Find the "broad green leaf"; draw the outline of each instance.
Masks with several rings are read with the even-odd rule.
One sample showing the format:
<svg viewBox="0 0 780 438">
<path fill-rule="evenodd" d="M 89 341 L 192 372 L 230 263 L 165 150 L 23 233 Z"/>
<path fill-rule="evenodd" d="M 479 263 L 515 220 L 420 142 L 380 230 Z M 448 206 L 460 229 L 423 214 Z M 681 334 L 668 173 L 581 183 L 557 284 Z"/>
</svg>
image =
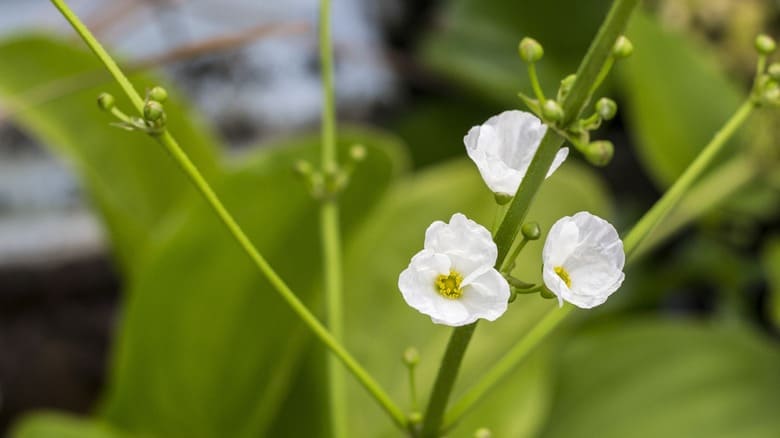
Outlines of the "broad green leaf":
<svg viewBox="0 0 780 438">
<path fill-rule="evenodd" d="M 715 133 L 728 119 L 746 96 L 725 76 L 723 67 L 717 64 L 711 53 L 680 35 L 665 30 L 651 17 L 638 11 L 630 23 L 628 34 L 636 49 L 630 58 L 618 64 L 623 92 L 626 96 L 627 107 L 626 111 L 639 156 L 644 166 L 659 187 L 669 186 L 693 160 Z M 733 147 L 722 154 L 727 155 L 733 152 Z"/>
<path fill-rule="evenodd" d="M 530 94 L 531 90 L 525 67 L 517 53 L 517 45 L 523 36 L 535 37 L 545 48 L 545 58 L 537 64 L 542 83 L 549 95 L 554 95 L 561 79 L 569 73 L 573 73 L 605 14 L 610 2 L 605 0 L 570 1 L 564 0 L 550 0 L 546 1 L 526 0 L 503 2 L 472 0 L 453 0 L 445 3 L 440 18 L 440 27 L 431 32 L 423 42 L 421 54 L 423 62 L 439 73 L 468 87 L 480 95 L 503 105 L 518 106 L 517 92 L 522 90 Z"/>
<path fill-rule="evenodd" d="M 406 305 L 397 289 L 397 278 L 414 254 L 422 248 L 425 229 L 435 220 L 448 220 L 453 213 L 462 212 L 480 223 L 491 226 L 495 204 L 474 166 L 466 160 L 457 160 L 408 177 L 395 184 L 346 248 L 347 320 L 348 346 L 392 395 L 410 410 L 406 370 L 400 362 L 401 353 L 408 345 L 420 349 L 422 360 L 418 368 L 419 393 L 423 407 L 451 329 L 433 324 L 430 319 Z M 513 436 L 517 433 L 531 433 L 538 425 L 545 404 L 533 402 L 544 399 L 546 368 L 538 358 L 518 370 L 488 402 L 480 406 L 452 436 L 470 436 L 478 426 L 489 426 L 500 436 Z M 518 297 L 505 316 L 494 323 L 480 323 L 464 363 L 456 396 L 497 358 L 547 311 L 557 307 L 557 303 L 534 296 Z M 608 217 L 608 205 L 603 187 L 593 172 L 574 163 L 568 163 L 544 184 L 528 218 L 538 221 L 545 230 L 559 217 L 586 209 Z M 350 405 L 361 413 L 351 417 L 352 435 L 361 437 L 398 436 L 386 416 L 356 383 L 352 383 Z M 521 257 L 517 274 L 529 281 L 540 281 L 540 257 L 542 245 L 541 241 L 530 245 Z M 517 406 L 528 406 L 521 412 Z"/>
<path fill-rule="evenodd" d="M 744 437 L 749 438 L 776 437 L 780 428 L 777 407 L 780 403 L 780 351 L 776 344 L 741 326 L 710 325 L 702 322 L 649 320 L 636 322 L 623 321 L 578 334 L 571 341 L 558 360 L 559 369 L 554 400 L 542 438 L 582 436 L 597 436 L 601 438 L 646 437 L 707 437 L 711 438 Z"/>
<path fill-rule="evenodd" d="M 13 438 L 130 438 L 130 436 L 117 430 L 105 423 L 93 420 L 83 419 L 62 414 L 42 412 L 30 415 L 15 425 L 9 436 Z"/>
<path fill-rule="evenodd" d="M 149 256 L 131 280 L 129 297 L 125 307 L 109 392 L 102 410 L 105 418 L 125 430 L 157 436 L 220 437 L 266 436 L 275 421 L 274 430 L 284 430 L 277 417 L 297 373 L 304 348 L 312 342 L 308 332 L 256 269 L 204 202 L 197 198 L 191 209 L 168 222 L 169 233 L 151 246 Z M 317 160 L 319 137 L 313 136 L 290 141 L 249 158 L 216 184 L 215 189 L 258 248 L 277 271 L 310 307 L 317 308 L 320 261 L 317 219 L 318 204 L 310 198 L 302 181 L 292 173 L 293 164 L 299 159 Z M 345 238 L 370 210 L 403 163 L 396 141 L 367 131 L 343 135 L 342 146 L 360 143 L 368 147 L 368 158 L 357 167 L 349 189 L 342 195 L 342 221 Z"/>
<path fill-rule="evenodd" d="M 162 148 L 149 136 L 136 132 L 129 132 L 109 125 L 117 120 L 97 109 L 96 98 L 101 91 L 108 91 L 116 97 L 118 107 L 131 114 L 131 105 L 94 57 L 80 45 L 75 46 L 44 36 L 26 36 L 0 42 L 0 95 L 4 110 L 12 112 L 14 119 L 30 134 L 62 156 L 80 178 L 92 202 L 98 209 L 109 232 L 114 249 L 125 272 L 140 257 L 147 242 L 166 216 L 179 202 L 183 196 L 194 193 L 189 182 Z M 195 121 L 173 92 L 166 105 L 170 128 L 192 159 L 209 179 L 217 174 L 217 161 L 213 138 L 200 121 Z M 147 76 L 135 75 L 130 78 L 141 92 L 157 81 Z M 41 59 L 46 59 L 45 68 L 41 68 Z"/>
<path fill-rule="evenodd" d="M 780 237 L 775 236 L 766 243 L 763 251 L 762 260 L 768 284 L 769 296 L 768 310 L 770 318 L 778 328 L 780 325 Z"/>
</svg>

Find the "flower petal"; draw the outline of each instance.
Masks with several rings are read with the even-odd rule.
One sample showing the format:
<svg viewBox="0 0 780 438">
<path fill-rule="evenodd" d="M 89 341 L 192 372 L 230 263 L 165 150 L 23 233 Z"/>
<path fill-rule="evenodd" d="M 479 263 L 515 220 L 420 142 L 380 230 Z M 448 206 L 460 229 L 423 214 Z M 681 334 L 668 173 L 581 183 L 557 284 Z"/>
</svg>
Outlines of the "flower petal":
<svg viewBox="0 0 780 438">
<path fill-rule="evenodd" d="M 490 269 L 475 279 L 468 285 L 464 288 L 463 295 L 460 300 L 475 317 L 493 321 L 502 315 L 507 309 L 510 290 L 507 280 L 495 269 Z"/>
<path fill-rule="evenodd" d="M 451 218 L 449 223 L 438 221 L 433 223 L 426 231 L 424 248 L 439 253 L 449 256 L 454 267 L 465 277 L 477 270 L 486 266 L 492 268 L 495 264 L 497 256 L 497 248 L 492 239 L 491 233 L 485 228 L 460 213 L 456 213 Z"/>
</svg>

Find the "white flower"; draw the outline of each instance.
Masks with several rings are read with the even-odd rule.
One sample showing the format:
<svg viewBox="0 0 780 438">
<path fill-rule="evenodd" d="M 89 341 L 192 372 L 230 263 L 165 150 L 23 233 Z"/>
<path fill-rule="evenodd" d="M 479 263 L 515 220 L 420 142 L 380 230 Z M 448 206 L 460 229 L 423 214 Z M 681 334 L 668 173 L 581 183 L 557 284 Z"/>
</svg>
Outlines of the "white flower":
<svg viewBox="0 0 780 438">
<path fill-rule="evenodd" d="M 448 224 L 441 221 L 434 222 L 426 229 L 424 248 L 413 257 L 408 267 L 399 276 L 398 286 L 406 302 L 420 312 L 430 316 L 434 323 L 455 326 L 467 325 L 481 318 L 493 321 L 506 311 L 510 294 L 509 286 L 506 280 L 494 267 L 497 256 L 497 248 L 489 231 L 460 213 L 455 213 Z"/>
<path fill-rule="evenodd" d="M 605 302 L 607 298 L 619 288 L 624 278 L 623 270 L 625 259 L 623 245 L 616 230 L 609 222 L 587 212 L 580 212 L 572 216 L 563 217 L 554 224 L 550 230 L 543 251 L 543 280 L 548 289 L 558 296 L 560 305 L 565 300 L 581 308 L 592 308 Z"/>
<path fill-rule="evenodd" d="M 477 166 L 484 181 L 494 193 L 514 196 L 548 128 L 531 113 L 515 110 L 510 110 L 490 118 L 483 125 L 472 127 L 464 138 L 467 153 Z M 548 177 L 561 165 L 568 155 L 568 148 L 560 148 L 548 172 Z"/>
</svg>

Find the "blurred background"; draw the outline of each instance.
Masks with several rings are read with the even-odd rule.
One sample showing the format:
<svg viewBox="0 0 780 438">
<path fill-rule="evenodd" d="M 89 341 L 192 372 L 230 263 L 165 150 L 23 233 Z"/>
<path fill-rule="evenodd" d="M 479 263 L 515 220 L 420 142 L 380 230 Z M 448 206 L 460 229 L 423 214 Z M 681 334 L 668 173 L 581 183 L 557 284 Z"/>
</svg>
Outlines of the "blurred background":
<svg viewBox="0 0 780 438">
<path fill-rule="evenodd" d="M 131 107 L 54 8 L 46 1 L 6 0 L 0 3 L 0 432 L 21 437 L 70 436 L 328 436 L 323 354 L 240 253 L 163 152 L 145 136 L 111 127 L 111 118 L 98 110 L 94 100 L 100 91 L 111 91 L 125 112 Z M 780 437 L 780 154 L 776 108 L 758 110 L 690 195 L 648 242 L 619 294 L 599 310 L 579 313 L 451 435 L 469 437 L 478 426 L 490 427 L 497 436 L 579 436 Z M 534 36 L 546 49 L 538 70 L 547 95 L 554 95 L 561 77 L 574 72 L 611 2 L 550 0 L 338 0 L 333 2 L 337 103 L 344 149 L 355 143 L 367 145 L 370 158 L 358 168 L 343 201 L 348 290 L 348 345 L 398 400 L 408 401 L 400 355 L 407 344 L 421 348 L 420 393 L 426 395 L 448 333 L 404 306 L 395 289 L 397 275 L 420 245 L 426 225 L 460 210 L 491 224 L 492 200 L 463 153 L 462 138 L 470 127 L 503 110 L 522 107 L 515 93 L 531 89 L 515 47 L 522 36 Z M 297 159 L 316 157 L 321 100 L 316 1 L 74 0 L 69 3 L 142 89 L 160 83 L 173 94 L 167 108 L 171 129 L 270 259 L 313 308 L 320 309 L 315 206 L 290 170 Z M 559 217 L 585 208 L 609 218 L 623 234 L 651 206 L 748 95 L 755 71 L 754 36 L 762 31 L 780 38 L 780 3 L 774 0 L 648 0 L 638 9 L 627 33 L 636 47 L 633 57 L 620 63 L 599 93 L 618 101 L 619 115 L 596 134 L 615 143 L 615 158 L 606 168 L 594 169 L 575 153 L 540 194 L 530 218 L 548 226 Z M 502 322 L 481 327 L 463 373 L 462 390 L 554 304 L 536 297 L 520 297 Z M 355 384 L 351 394 L 354 436 L 398 436 Z M 541 243 L 526 253 L 517 274 L 536 282 Z"/>
</svg>

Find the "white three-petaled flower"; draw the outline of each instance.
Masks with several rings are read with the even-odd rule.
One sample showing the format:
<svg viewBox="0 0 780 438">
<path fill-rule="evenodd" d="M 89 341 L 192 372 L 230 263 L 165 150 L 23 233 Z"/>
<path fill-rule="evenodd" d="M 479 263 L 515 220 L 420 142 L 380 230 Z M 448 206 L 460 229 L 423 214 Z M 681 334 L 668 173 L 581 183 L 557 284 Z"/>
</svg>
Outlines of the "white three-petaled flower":
<svg viewBox="0 0 780 438">
<path fill-rule="evenodd" d="M 514 196 L 538 148 L 547 128 L 540 120 L 531 113 L 515 110 L 511 110 L 492 117 L 486 121 L 483 125 L 472 127 L 464 139 L 467 152 L 470 158 L 475 162 L 484 181 L 494 193 Z M 558 152 L 547 174 L 548 177 L 561 165 L 568 155 L 568 148 L 562 148 Z"/>
<path fill-rule="evenodd" d="M 587 212 L 580 212 L 574 215 L 562 218 L 555 223 L 550 230 L 543 250 L 543 280 L 548 289 L 557 295 L 560 303 L 565 300 L 581 308 L 592 308 L 605 302 L 609 296 L 619 288 L 624 278 L 623 270 L 625 259 L 623 245 L 616 230 L 609 222 Z"/>
<path fill-rule="evenodd" d="M 410 306 L 431 317 L 434 323 L 456 326 L 471 324 L 480 318 L 492 321 L 499 317 L 506 311 L 510 294 L 509 284 L 494 267 L 497 256 L 497 248 L 489 231 L 460 213 L 455 213 L 448 224 L 437 220 L 426 229 L 424 248 L 413 257 L 408 267 L 400 275 L 398 285 L 405 300 Z"/>
</svg>

